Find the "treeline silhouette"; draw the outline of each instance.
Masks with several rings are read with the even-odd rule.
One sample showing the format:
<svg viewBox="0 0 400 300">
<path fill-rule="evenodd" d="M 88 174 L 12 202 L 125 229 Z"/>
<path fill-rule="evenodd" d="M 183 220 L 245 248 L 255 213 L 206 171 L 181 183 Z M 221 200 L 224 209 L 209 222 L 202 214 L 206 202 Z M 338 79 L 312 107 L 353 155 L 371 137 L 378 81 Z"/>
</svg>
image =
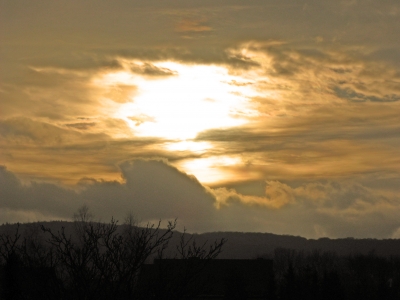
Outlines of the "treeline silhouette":
<svg viewBox="0 0 400 300">
<path fill-rule="evenodd" d="M 303 237 L 268 233 L 240 232 L 213 232 L 195 235 L 197 240 L 211 240 L 223 238 L 227 238 L 227 243 L 222 254 L 218 257 L 227 259 L 238 258 L 244 259 L 253 258 L 265 253 L 273 253 L 275 249 L 280 248 L 294 249 L 301 251 L 311 251 L 318 249 L 324 252 L 335 251 L 338 255 L 363 254 L 368 255 L 372 250 L 379 256 L 393 256 L 400 255 L 400 239 L 379 239 L 365 238 L 361 239 L 355 238 L 341 238 L 333 239 L 327 238 L 311 239 L 307 239 Z"/>
<path fill-rule="evenodd" d="M 161 229 L 160 223 L 138 226 L 133 217 L 129 215 L 121 226 L 113 218 L 109 223 L 94 222 L 87 207 L 82 207 L 74 217 L 74 222 L 57 222 L 26 225 L 24 232 L 19 225 L 11 226 L 9 232 L 0 232 L 0 299 L 54 299 L 67 300 L 74 299 L 97 300 L 114 299 L 118 300 L 139 299 L 226 299 L 312 300 L 317 299 L 364 300 L 391 300 L 400 299 L 400 255 L 381 255 L 372 251 L 365 253 L 339 254 L 333 251 L 317 250 L 300 250 L 278 247 L 264 255 L 258 255 L 261 260 L 250 262 L 227 259 L 218 264 L 213 263 L 223 250 L 229 252 L 226 241 L 220 232 L 216 235 L 208 234 L 215 241 L 210 243 L 196 235 L 175 232 L 176 221 L 168 223 L 167 228 Z M 267 265 L 251 276 L 248 270 Z M 261 285 L 265 285 L 258 294 L 253 290 Z M 239 234 L 251 244 L 247 234 Z M 150 265 L 156 257 L 157 263 Z"/>
<path fill-rule="evenodd" d="M 166 229 L 161 229 L 160 224 L 148 224 L 143 227 L 138 226 L 130 215 L 121 226 L 114 218 L 108 223 L 94 222 L 87 207 L 82 207 L 75 216 L 74 228 L 61 227 L 56 231 L 43 225 L 30 226 L 28 231 L 22 234 L 18 225 L 13 233 L 0 233 L 0 298 L 7 300 L 31 299 L 90 300 L 114 299 L 118 300 L 139 299 L 153 299 L 148 290 L 143 290 L 139 284 L 142 267 L 152 257 L 164 258 L 164 254 L 174 233 L 177 221 L 169 222 Z M 174 257 L 178 259 L 189 259 L 196 258 L 204 265 L 219 255 L 225 242 L 224 239 L 210 243 L 204 243 L 199 245 L 191 238 L 187 239 L 184 232 L 180 237 L 180 246 Z M 177 288 L 184 290 L 186 286 L 182 285 Z"/>
<path fill-rule="evenodd" d="M 400 257 L 396 256 L 386 257 L 377 255 L 373 252 L 366 254 L 339 255 L 334 252 L 324 252 L 317 250 L 307 252 L 290 249 L 278 248 L 273 254 L 265 256 L 273 259 L 274 265 L 274 292 L 270 293 L 275 296 L 270 299 L 299 300 L 329 299 L 368 300 L 391 300 L 400 299 Z"/>
</svg>

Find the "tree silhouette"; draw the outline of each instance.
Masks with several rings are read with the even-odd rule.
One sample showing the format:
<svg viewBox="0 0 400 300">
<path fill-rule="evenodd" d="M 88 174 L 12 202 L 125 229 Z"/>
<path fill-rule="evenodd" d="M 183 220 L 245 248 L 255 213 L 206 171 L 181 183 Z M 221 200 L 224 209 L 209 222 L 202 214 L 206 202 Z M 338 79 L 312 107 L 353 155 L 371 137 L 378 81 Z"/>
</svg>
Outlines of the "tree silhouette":
<svg viewBox="0 0 400 300">
<path fill-rule="evenodd" d="M 131 223 L 126 223 L 119 229 L 117 221 L 113 219 L 108 223 L 93 222 L 88 219 L 88 211 L 85 207 L 80 210 L 75 222 L 76 236 L 68 235 L 64 228 L 55 233 L 50 229 L 42 226 L 42 230 L 49 235 L 48 242 L 54 248 L 57 263 L 56 272 L 64 283 L 64 292 L 74 299 L 130 299 L 134 297 L 140 269 L 147 259 L 158 250 L 166 247 L 176 225 L 176 221 L 168 223 L 167 229 L 161 231 L 160 224 L 148 224 L 144 227 L 138 227 Z"/>
<path fill-rule="evenodd" d="M 223 245 L 226 243 L 226 239 L 217 240 L 211 243 L 207 241 L 200 244 L 197 243 L 193 236 L 186 238 L 186 228 L 180 236 L 179 242 L 176 246 L 176 254 L 171 258 L 165 258 L 161 251 L 154 264 L 155 270 L 155 275 L 149 281 L 148 288 L 153 292 L 146 294 L 145 299 L 154 299 L 163 300 L 172 299 L 176 300 L 181 299 L 191 299 L 208 290 L 211 278 L 205 277 L 203 272 L 207 267 L 210 261 L 216 258 L 221 253 Z"/>
<path fill-rule="evenodd" d="M 4 291 L 0 298 L 16 300 L 23 299 L 48 299 L 73 300 L 110 299 L 123 300 L 144 298 L 149 300 L 149 293 L 144 293 L 142 276 L 145 263 L 151 258 L 162 257 L 174 233 L 176 221 L 169 222 L 166 228 L 161 228 L 161 220 L 156 224 L 149 224 L 140 227 L 130 214 L 122 225 L 112 218 L 108 223 L 95 222 L 88 208 L 83 205 L 74 216 L 73 226 L 68 228 L 62 227 L 57 230 L 43 225 L 30 228 L 30 232 L 21 239 L 18 224 L 15 234 L 0 234 L 0 265 L 4 265 L 3 270 L 4 279 L 0 284 L 0 289 Z M 202 264 L 194 264 L 187 271 L 188 284 L 184 290 L 180 282 L 168 291 L 180 291 L 180 295 L 197 292 L 191 284 L 196 281 L 199 266 L 216 257 L 221 251 L 224 241 L 207 244 L 197 245 L 195 240 L 190 239 L 186 240 L 183 232 L 177 251 L 179 258 L 186 261 L 199 260 Z M 157 290 L 155 278 L 150 278 L 153 291 Z"/>
</svg>

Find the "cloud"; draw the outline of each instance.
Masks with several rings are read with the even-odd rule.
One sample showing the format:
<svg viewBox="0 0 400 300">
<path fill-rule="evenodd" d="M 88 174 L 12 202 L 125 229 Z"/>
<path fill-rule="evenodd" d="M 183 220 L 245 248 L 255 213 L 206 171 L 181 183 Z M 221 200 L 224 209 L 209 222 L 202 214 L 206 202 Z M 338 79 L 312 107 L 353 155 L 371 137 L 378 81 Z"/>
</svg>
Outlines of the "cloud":
<svg viewBox="0 0 400 300">
<path fill-rule="evenodd" d="M 86 204 L 91 208 L 96 216 L 104 220 L 108 219 L 112 216 L 122 220 L 128 212 L 131 212 L 143 221 L 150 220 L 179 218 L 183 224 L 191 225 L 193 230 L 206 226 L 201 222 L 208 219 L 211 224 L 213 220 L 213 196 L 194 178 L 161 161 L 154 161 L 137 160 L 130 162 L 126 162 L 120 166 L 124 182 L 95 180 L 86 178 L 80 181 L 72 190 L 55 184 L 32 181 L 25 185 L 12 173 L 3 166 L 0 170 L 0 190 L 1 208 L 13 212 L 14 216 L 20 214 L 21 218 L 26 215 L 32 216 L 37 213 L 39 218 L 44 216 L 65 219 L 69 219 L 79 206 Z M 192 222 L 198 217 L 199 221 Z M 18 221 L 27 221 L 22 219 Z"/>
<path fill-rule="evenodd" d="M 145 122 L 154 122 L 155 120 L 154 118 L 147 115 L 141 114 L 136 116 L 128 117 L 129 119 L 135 122 L 135 126 L 138 126 L 144 123 Z"/>
<path fill-rule="evenodd" d="M 130 70 L 134 73 L 147 76 L 154 77 L 158 77 L 173 76 L 177 75 L 177 72 L 166 68 L 155 66 L 155 65 L 148 62 L 144 62 L 144 63 L 137 64 L 139 63 L 134 63 L 130 65 Z"/>
<path fill-rule="evenodd" d="M 211 157 L 220 164 L 210 164 L 208 170 L 225 171 L 227 186 L 209 190 L 207 195 L 219 203 L 218 220 L 220 228 L 262 230 L 267 227 L 278 232 L 307 232 L 311 237 L 314 228 L 338 236 L 343 234 L 345 228 L 355 234 L 368 235 L 360 224 L 376 228 L 376 235 L 387 235 L 395 219 L 388 208 L 396 198 L 388 193 L 397 190 L 400 165 L 399 115 L 400 79 L 399 61 L 400 3 L 396 0 L 362 2 L 358 1 L 253 1 L 246 3 L 238 0 L 206 1 L 118 1 L 99 4 L 91 0 L 84 2 L 73 0 L 66 2 L 50 2 L 41 7 L 30 1 L 1 2 L 1 27 L 8 29 L 2 32 L 0 106 L 0 160 L 22 178 L 34 179 L 36 186 L 32 191 L 52 189 L 54 194 L 69 190 L 64 185 L 42 185 L 40 180 L 59 181 L 69 186 L 71 191 L 65 194 L 82 202 L 82 192 L 75 191 L 77 181 L 82 177 L 94 178 L 92 185 L 80 186 L 83 190 L 96 189 L 124 194 L 128 188 L 121 176 L 120 162 L 143 157 L 163 157 L 177 166 L 188 160 L 201 167 Z M 213 129 L 200 133 L 192 143 L 206 141 L 209 148 L 199 151 L 170 151 L 164 146 L 175 141 L 135 135 L 135 125 L 153 121 L 151 117 L 134 111 L 123 120 L 116 115 L 122 104 L 133 103 L 140 91 L 130 78 L 139 77 L 145 80 L 163 80 L 177 75 L 173 70 L 156 66 L 159 61 L 170 61 L 187 65 L 216 66 L 227 69 L 230 75 L 241 77 L 240 81 L 229 81 L 230 87 L 250 88 L 253 93 L 243 94 L 253 113 L 232 109 L 231 117 L 245 116 L 246 126 Z M 250 179 L 269 183 L 258 197 L 241 194 L 228 186 Z M 4 216 L 16 216 L 16 211 L 8 208 L 1 211 Z M 58 212 L 54 209 L 37 215 L 56 216 Z M 222 157 L 228 157 L 238 163 L 224 165 Z M 148 169 L 150 164 L 137 167 L 125 167 L 134 170 Z M 340 182 L 341 191 L 334 187 L 331 182 Z M 191 182 L 183 180 L 181 184 L 186 184 L 197 191 Z M 24 211 L 22 218 L 32 215 L 32 211 Z M 104 75 L 116 75 L 116 82 Z M 21 183 L 20 190 L 29 189 Z"/>
<path fill-rule="evenodd" d="M 292 179 L 339 178 L 356 178 L 368 174 L 376 174 L 377 180 L 382 174 L 389 173 L 398 174 L 397 165 L 398 148 L 399 144 L 396 137 L 399 131 L 399 126 L 395 125 L 397 117 L 389 107 L 379 109 L 356 107 L 349 109 L 346 113 L 340 107 L 332 107 L 330 111 L 316 110 L 307 115 L 298 114 L 293 117 L 270 117 L 261 125 L 223 129 L 216 129 L 203 132 L 198 135 L 196 141 L 210 141 L 214 146 L 213 155 L 226 155 L 240 157 L 240 163 L 225 168 L 235 174 L 245 174 L 260 179 Z M 353 114 L 358 109 L 357 119 Z M 386 120 L 380 118 L 386 115 Z"/>
<path fill-rule="evenodd" d="M 8 140 L 8 144 L 19 143 L 25 143 L 45 145 L 61 144 L 67 141 L 73 141 L 77 142 L 82 136 L 78 132 L 73 132 L 46 122 L 37 122 L 29 118 L 18 117 L 14 118 L 10 118 L 5 120 L 0 120 L 0 135 Z"/>
<path fill-rule="evenodd" d="M 106 84 L 94 81 L 106 73 L 102 68 L 91 70 L 55 67 L 29 68 L 28 80 L 21 86 L 5 86 L 5 115 L 24 115 L 25 118 L 3 118 L 0 122 L 0 133 L 8 140 L 3 142 L 4 163 L 27 175 L 41 169 L 44 173 L 39 176 L 59 178 L 74 182 L 83 176 L 111 179 L 118 179 L 119 174 L 116 166 L 122 161 L 139 157 L 165 157 L 178 166 L 181 160 L 222 155 L 240 156 L 241 164 L 223 167 L 231 172 L 231 177 L 238 175 L 265 180 L 291 180 L 296 177 L 304 178 L 331 178 L 339 176 L 355 176 L 375 172 L 397 172 L 398 162 L 398 101 L 388 102 L 399 97 L 396 81 L 396 66 L 388 66 L 381 61 L 371 60 L 363 49 L 325 44 L 314 48 L 276 39 L 271 39 L 263 42 L 254 41 L 220 49 L 206 47 L 212 55 L 205 58 L 201 49 L 152 49 L 154 56 L 182 59 L 195 63 L 202 61 L 207 64 L 217 62 L 228 68 L 230 73 L 243 76 L 243 81 L 229 83 L 235 86 L 244 83 L 257 91 L 257 95 L 245 95 L 254 114 L 233 110 L 231 114 L 246 116 L 247 125 L 241 127 L 217 128 L 199 134 L 194 141 L 210 141 L 211 148 L 201 153 L 193 151 L 168 151 L 164 146 L 167 141 L 153 138 L 139 138 L 135 136 L 135 125 L 153 121 L 152 117 L 140 113 L 130 118 L 131 124 L 114 116 L 121 103 L 133 102 L 138 88 L 131 84 Z M 134 73 L 122 63 L 129 61 L 141 76 L 174 76 L 172 70 L 156 67 L 157 60 L 132 60 L 112 55 L 109 61 L 118 61 L 118 71 L 125 70 Z M 362 102 L 349 101 L 336 92 L 338 87 L 341 91 L 349 91 L 346 98 L 363 97 L 370 100 Z M 82 161 L 72 168 L 68 162 L 62 162 L 62 156 L 69 156 L 72 162 Z M 57 165 L 53 170 L 65 170 L 51 173 L 47 158 Z M 142 51 L 134 55 L 150 56 Z M 20 147 L 35 144 L 33 149 Z M 32 100 L 33 106 L 25 105 Z M 81 158 L 71 157 L 79 154 Z"/>
<path fill-rule="evenodd" d="M 287 185 L 277 181 L 268 181 L 266 185 L 265 192 L 264 196 L 243 195 L 239 193 L 233 189 L 222 188 L 210 189 L 211 193 L 215 196 L 216 202 L 216 207 L 220 208 L 225 205 L 226 207 L 231 202 L 239 202 L 248 205 L 254 205 L 262 207 L 269 209 L 278 209 L 283 207 L 290 203 L 294 203 L 295 199 L 295 194 L 291 188 Z"/>
<path fill-rule="evenodd" d="M 242 127 L 216 128 L 197 134 L 196 141 L 210 141 L 214 146 L 213 154 L 237 156 L 241 156 L 242 164 L 231 167 L 233 173 L 247 173 L 259 179 L 330 178 L 340 176 L 356 177 L 373 172 L 396 172 L 399 141 L 396 137 L 399 131 L 397 111 L 399 107 L 399 87 L 397 83 L 398 71 L 395 67 L 382 61 L 370 60 L 365 50 L 346 46 L 332 45 L 317 46 L 312 48 L 277 41 L 255 42 L 242 43 L 231 51 L 241 53 L 259 65 L 252 68 L 249 72 L 251 76 L 242 70 L 243 77 L 251 80 L 251 87 L 257 90 L 259 94 L 249 97 L 251 105 L 258 113 L 248 117 L 250 121 Z"/>
<path fill-rule="evenodd" d="M 400 95 L 393 94 L 391 95 L 382 95 L 382 97 L 372 96 L 367 95 L 360 93 L 358 93 L 348 88 L 346 89 L 342 89 L 338 87 L 337 87 L 333 89 L 335 93 L 338 97 L 350 100 L 350 101 L 359 102 L 371 101 L 372 102 L 393 102 L 400 101 Z"/>
<path fill-rule="evenodd" d="M 392 235 L 391 238 L 396 239 L 400 239 L 400 228 L 399 228 L 395 230 Z"/>
<path fill-rule="evenodd" d="M 209 190 L 215 195 L 217 208 L 229 205 L 232 202 L 240 202 L 247 205 L 253 205 L 267 208 L 278 209 L 286 206 L 290 206 L 302 204 L 306 206 L 311 206 L 322 212 L 335 214 L 339 211 L 343 214 L 362 214 L 373 211 L 378 205 L 396 206 L 400 204 L 400 198 L 394 193 L 388 193 L 376 191 L 357 183 L 330 181 L 326 182 L 320 181 L 309 183 L 304 183 L 297 187 L 292 187 L 287 184 L 277 181 L 267 181 L 266 183 L 264 196 L 252 196 L 240 194 L 233 189 L 219 188 Z"/>
<path fill-rule="evenodd" d="M 36 178 L 39 170 L 39 177 L 52 181 L 57 180 L 70 184 L 74 184 L 82 177 L 102 178 L 108 180 L 120 180 L 120 171 L 117 166 L 122 161 L 136 157 L 161 156 L 175 158 L 180 155 L 166 155 L 164 151 L 158 146 L 166 141 L 161 139 L 148 137 L 134 137 L 124 121 L 117 119 L 85 119 L 84 123 L 81 118 L 77 118 L 77 122 L 57 125 L 33 119 L 18 117 L 0 120 L 0 160 L 12 169 L 18 170 L 26 176 Z M 117 132 L 120 137 L 114 137 Z M 114 136 L 106 134 L 111 132 Z M 97 123 L 93 127 L 91 123 Z"/>
<path fill-rule="evenodd" d="M 242 45 L 232 50 L 241 53 L 246 53 L 247 57 L 257 61 L 264 74 L 258 73 L 263 80 L 258 80 L 261 84 L 267 82 L 274 83 L 263 88 L 285 87 L 286 91 L 281 89 L 280 96 L 286 98 L 297 96 L 302 103 L 307 98 L 317 99 L 317 95 L 332 99 L 331 93 L 343 98 L 343 93 L 337 93 L 338 88 L 342 91 L 348 90 L 346 98 L 361 98 L 372 101 L 394 101 L 398 98 L 399 86 L 393 79 L 398 77 L 398 69 L 392 65 L 381 61 L 370 60 L 368 51 L 353 49 L 347 46 L 327 46 L 299 47 L 293 48 L 290 43 L 249 42 Z M 276 78 L 273 82 L 270 78 Z"/>
<path fill-rule="evenodd" d="M 81 116 L 90 117 L 94 115 L 102 114 L 99 104 L 101 90 L 95 89 L 91 81 L 93 74 L 89 71 L 80 71 L 58 68 L 29 68 L 24 74 L 19 81 L 12 82 L 7 84 L 4 93 L 4 105 L 5 117 L 19 116 L 40 118 L 46 120 L 60 121 Z"/>
<path fill-rule="evenodd" d="M 70 127 L 81 130 L 86 130 L 96 125 L 96 123 L 92 122 L 79 122 L 77 123 L 65 124 L 65 126 Z"/>
<path fill-rule="evenodd" d="M 209 26 L 205 24 L 207 23 L 203 20 L 185 19 L 183 19 L 178 22 L 177 23 L 175 27 L 175 31 L 180 32 L 205 32 L 212 31 L 212 28 Z"/>
<path fill-rule="evenodd" d="M 240 194 L 233 189 L 217 188 L 212 190 L 216 198 L 216 203 L 221 212 L 221 216 L 230 215 L 224 219 L 228 222 L 229 218 L 237 218 L 241 211 L 242 220 L 246 219 L 251 224 L 247 226 L 254 229 L 263 226 L 275 232 L 284 233 L 286 229 L 292 234 L 296 231 L 299 235 L 311 237 L 319 237 L 323 236 L 338 237 L 354 236 L 359 237 L 396 237 L 399 231 L 395 231 L 399 223 L 397 209 L 400 204 L 400 199 L 397 192 L 390 193 L 380 190 L 374 190 L 355 182 L 335 181 L 319 181 L 308 183 L 303 183 L 296 187 L 277 181 L 269 181 L 265 189 L 265 196 L 252 196 Z"/>
<path fill-rule="evenodd" d="M 242 231 L 257 231 L 296 234 L 315 238 L 321 231 L 332 237 L 341 237 L 352 235 L 359 237 L 389 237 L 400 226 L 398 208 L 400 201 L 396 193 L 387 193 L 367 188 L 357 183 L 333 182 L 321 182 L 304 183 L 296 187 L 277 181 L 267 181 L 264 196 L 243 195 L 232 189 L 220 188 L 213 189 L 202 185 L 194 177 L 179 170 L 162 160 L 146 160 L 141 159 L 127 162 L 120 165 L 121 174 L 124 180 L 120 182 L 84 178 L 76 185 L 70 188 L 52 183 L 33 181 L 25 183 L 4 167 L 0 167 L 0 194 L 1 222 L 46 220 L 53 219 L 70 219 L 74 212 L 83 204 L 88 205 L 96 216 L 104 221 L 113 216 L 121 221 L 130 211 L 143 222 L 178 218 L 180 227 L 186 226 L 192 232 L 231 230 Z"/>
<path fill-rule="evenodd" d="M 125 84 L 114 84 L 110 85 L 106 86 L 108 87 L 103 87 L 102 91 L 99 94 L 106 99 L 109 99 L 117 103 L 127 103 L 131 101 L 133 97 L 137 94 L 137 87 L 133 85 Z"/>
<path fill-rule="evenodd" d="M 37 212 L 42 215 L 48 215 L 46 214 L 56 215 L 61 217 L 65 217 L 65 212 L 70 211 L 70 207 L 77 205 L 77 196 L 76 192 L 52 184 L 32 182 L 28 185 L 24 185 L 15 175 L 2 166 L 0 170 L 0 187 L 1 203 L 2 209 L 9 210 L 16 212 L 22 211 L 24 215 L 27 211 L 31 214 Z"/>
</svg>

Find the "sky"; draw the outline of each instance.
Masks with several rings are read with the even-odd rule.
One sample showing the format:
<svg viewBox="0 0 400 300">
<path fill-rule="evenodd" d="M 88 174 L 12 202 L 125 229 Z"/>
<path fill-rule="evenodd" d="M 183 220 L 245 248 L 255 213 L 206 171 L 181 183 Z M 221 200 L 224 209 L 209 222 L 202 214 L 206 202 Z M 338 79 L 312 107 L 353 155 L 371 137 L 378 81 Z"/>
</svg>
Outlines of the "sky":
<svg viewBox="0 0 400 300">
<path fill-rule="evenodd" d="M 86 204 L 98 219 L 106 221 L 113 216 L 121 221 L 130 212 L 142 223 L 178 218 L 178 228 L 186 227 L 189 232 L 232 231 L 267 232 L 317 238 L 323 237 L 400 238 L 400 2 L 396 0 L 337 0 L 327 1 L 305 0 L 135 0 L 93 1 L 64 0 L 56 1 L 0 0 L 0 223 L 54 220 L 70 220 L 79 207 Z"/>
</svg>

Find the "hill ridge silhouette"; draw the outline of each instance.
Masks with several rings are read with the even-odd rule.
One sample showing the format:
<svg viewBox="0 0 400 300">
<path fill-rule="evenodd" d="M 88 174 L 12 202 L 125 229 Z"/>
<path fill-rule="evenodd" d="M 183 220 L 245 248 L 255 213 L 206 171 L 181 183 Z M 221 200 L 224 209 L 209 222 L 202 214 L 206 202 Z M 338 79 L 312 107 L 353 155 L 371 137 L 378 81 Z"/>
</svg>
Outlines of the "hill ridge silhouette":
<svg viewBox="0 0 400 300">
<path fill-rule="evenodd" d="M 226 238 L 227 242 L 224 246 L 223 251 L 218 258 L 223 259 L 251 259 L 259 257 L 267 257 L 273 254 L 274 250 L 278 248 L 285 248 L 308 252 L 313 251 L 330 252 L 334 252 L 340 255 L 363 254 L 373 253 L 377 255 L 386 256 L 400 256 L 400 239 L 351 238 L 351 237 L 334 239 L 326 237 L 315 239 L 309 239 L 300 236 L 282 235 L 271 233 L 251 232 L 221 231 L 216 232 L 194 233 L 186 233 L 188 237 L 192 236 L 200 243 L 207 241 L 213 241 L 217 239 Z M 56 231 L 64 227 L 69 231 L 73 231 L 73 221 L 46 221 L 40 222 L 24 223 L 20 224 L 20 233 L 27 232 L 29 229 L 42 224 Z M 0 234 L 7 233 L 12 234 L 17 229 L 17 224 L 7 224 L 0 225 Z M 177 231 L 171 241 L 172 244 L 178 243 L 181 232 Z"/>
</svg>

